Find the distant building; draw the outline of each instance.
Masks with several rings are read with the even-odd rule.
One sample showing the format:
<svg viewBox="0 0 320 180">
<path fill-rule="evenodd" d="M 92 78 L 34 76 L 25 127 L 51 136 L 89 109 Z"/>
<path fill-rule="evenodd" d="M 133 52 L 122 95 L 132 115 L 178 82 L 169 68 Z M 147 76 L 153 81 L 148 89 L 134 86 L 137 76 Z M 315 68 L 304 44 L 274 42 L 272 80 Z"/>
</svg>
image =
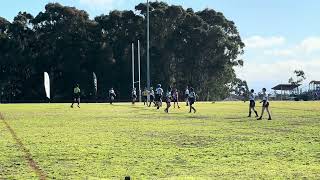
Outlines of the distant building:
<svg viewBox="0 0 320 180">
<path fill-rule="evenodd" d="M 295 95 L 299 94 L 299 87 L 302 85 L 300 84 L 280 84 L 272 88 L 276 93 L 276 99 L 281 100 L 293 100 Z M 280 92 L 280 93 L 277 92 L 281 91 Z"/>
<path fill-rule="evenodd" d="M 311 81 L 309 84 L 309 91 L 316 91 L 320 89 L 320 81 Z"/>
</svg>

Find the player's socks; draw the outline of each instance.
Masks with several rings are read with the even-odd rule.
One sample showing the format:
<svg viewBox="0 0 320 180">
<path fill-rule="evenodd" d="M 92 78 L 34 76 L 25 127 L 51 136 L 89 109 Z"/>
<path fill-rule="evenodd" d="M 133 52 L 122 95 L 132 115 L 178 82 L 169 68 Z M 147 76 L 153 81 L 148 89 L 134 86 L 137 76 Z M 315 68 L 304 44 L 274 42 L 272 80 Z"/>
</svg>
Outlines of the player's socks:
<svg viewBox="0 0 320 180">
<path fill-rule="evenodd" d="M 251 113 L 250 111 L 248 117 L 251 117 Z"/>
<path fill-rule="evenodd" d="M 256 117 L 259 117 L 258 113 L 259 112 L 255 111 Z"/>
</svg>

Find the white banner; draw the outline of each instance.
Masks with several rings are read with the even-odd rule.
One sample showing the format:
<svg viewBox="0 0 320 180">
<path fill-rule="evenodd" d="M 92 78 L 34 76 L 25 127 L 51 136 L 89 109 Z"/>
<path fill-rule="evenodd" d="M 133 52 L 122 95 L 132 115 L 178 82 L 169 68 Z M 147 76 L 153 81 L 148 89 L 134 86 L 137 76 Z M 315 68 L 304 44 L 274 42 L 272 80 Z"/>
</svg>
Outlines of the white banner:
<svg viewBox="0 0 320 180">
<path fill-rule="evenodd" d="M 98 86 L 97 77 L 95 73 L 93 71 L 93 79 L 95 91 L 96 95 L 97 94 Z"/>
<path fill-rule="evenodd" d="M 51 99 L 50 96 L 50 81 L 49 74 L 46 72 L 44 72 L 44 85 L 47 98 Z"/>
</svg>

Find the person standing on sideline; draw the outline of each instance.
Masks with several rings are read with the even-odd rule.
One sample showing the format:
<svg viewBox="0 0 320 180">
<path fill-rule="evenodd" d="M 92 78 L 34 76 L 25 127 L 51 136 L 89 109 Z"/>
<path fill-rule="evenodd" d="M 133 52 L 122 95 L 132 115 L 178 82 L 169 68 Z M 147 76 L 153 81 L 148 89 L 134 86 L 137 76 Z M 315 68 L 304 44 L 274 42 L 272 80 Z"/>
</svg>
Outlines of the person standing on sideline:
<svg viewBox="0 0 320 180">
<path fill-rule="evenodd" d="M 153 87 L 150 87 L 149 95 L 149 99 L 150 103 L 149 102 L 149 107 L 151 107 L 151 104 L 156 102 L 154 102 L 155 100 L 155 93 L 153 89 Z"/>
<path fill-rule="evenodd" d="M 189 92 L 190 94 L 189 88 L 187 85 L 185 92 L 185 96 L 186 106 L 190 105 L 189 104 L 189 100 L 188 102 L 189 96 Z"/>
<path fill-rule="evenodd" d="M 135 104 L 137 97 L 137 95 L 136 88 L 133 88 L 132 93 L 132 104 Z"/>
<path fill-rule="evenodd" d="M 149 92 L 146 87 L 142 93 L 143 101 L 144 105 L 148 105 L 148 94 Z"/>
<path fill-rule="evenodd" d="M 115 100 L 116 94 L 113 88 L 112 87 L 109 91 L 109 96 L 110 104 L 113 104 L 114 100 Z"/>
<path fill-rule="evenodd" d="M 262 120 L 263 115 L 265 110 L 266 110 L 269 116 L 268 120 L 272 120 L 271 115 L 269 108 L 270 104 L 269 103 L 269 98 L 267 93 L 266 92 L 266 88 L 264 88 L 263 87 L 262 92 L 263 97 L 261 102 L 259 103 L 263 103 L 262 108 L 262 112 L 260 118 L 256 119 L 258 120 Z"/>
<path fill-rule="evenodd" d="M 173 88 L 175 89 L 172 91 L 172 98 L 174 105 L 174 109 L 175 107 L 176 103 L 177 105 L 177 106 L 180 110 L 179 101 L 179 94 L 177 88 Z"/>
<path fill-rule="evenodd" d="M 161 109 L 160 108 L 162 105 L 163 89 L 161 88 L 161 84 L 158 84 L 157 87 L 155 94 L 155 100 L 157 109 Z"/>
<path fill-rule="evenodd" d="M 253 110 L 256 115 L 256 118 L 259 117 L 257 111 L 255 109 L 255 98 L 254 91 L 253 88 L 250 92 L 249 97 L 250 102 L 249 107 L 249 116 L 247 117 L 251 117 L 252 111 Z"/>
<path fill-rule="evenodd" d="M 73 101 L 71 107 L 72 109 L 75 102 L 76 103 L 77 103 L 78 108 L 80 108 L 80 94 L 81 92 L 79 84 L 76 84 L 75 88 L 74 86 L 73 95 Z"/>
</svg>

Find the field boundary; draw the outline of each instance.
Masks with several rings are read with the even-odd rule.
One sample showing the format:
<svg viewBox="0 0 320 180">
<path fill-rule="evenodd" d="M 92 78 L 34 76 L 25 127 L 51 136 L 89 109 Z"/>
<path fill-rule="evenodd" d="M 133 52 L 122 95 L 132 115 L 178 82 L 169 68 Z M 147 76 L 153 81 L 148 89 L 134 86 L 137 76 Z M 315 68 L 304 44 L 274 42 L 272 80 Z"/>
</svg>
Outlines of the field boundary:
<svg viewBox="0 0 320 180">
<path fill-rule="evenodd" d="M 1 119 L 4 123 L 6 127 L 19 147 L 20 150 L 24 153 L 24 157 L 31 169 L 36 173 L 40 180 L 44 180 L 47 179 L 47 175 L 46 174 L 41 168 L 37 162 L 32 158 L 32 154 L 30 152 L 24 145 L 15 132 L 8 123 L 5 119 L 2 113 L 0 111 L 0 121 Z"/>
</svg>

